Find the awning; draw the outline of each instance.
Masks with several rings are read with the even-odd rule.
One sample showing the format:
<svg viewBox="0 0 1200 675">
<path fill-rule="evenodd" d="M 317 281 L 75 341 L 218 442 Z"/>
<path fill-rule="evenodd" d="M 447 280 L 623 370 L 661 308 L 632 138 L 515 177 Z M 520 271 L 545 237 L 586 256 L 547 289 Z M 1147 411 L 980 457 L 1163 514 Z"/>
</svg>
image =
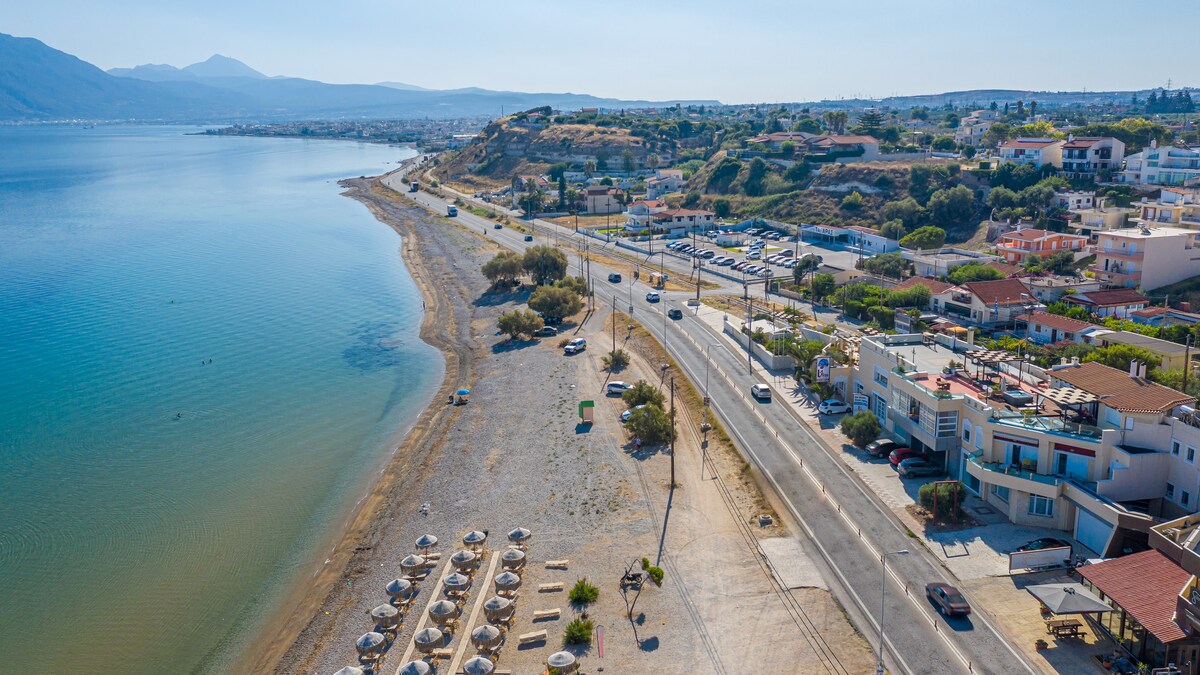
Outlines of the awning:
<svg viewBox="0 0 1200 675">
<path fill-rule="evenodd" d="M 1061 405 L 1079 405 L 1096 402 L 1100 399 L 1094 394 L 1074 387 L 1062 387 L 1060 388 L 1049 388 L 1037 392 L 1037 395 L 1050 400 Z"/>
<path fill-rule="evenodd" d="M 1063 584 L 1047 584 L 1030 586 L 1026 589 L 1053 613 L 1057 615 L 1066 614 L 1074 614 L 1112 611 L 1111 607 L 1105 603 L 1079 583 L 1067 583 Z"/>
</svg>

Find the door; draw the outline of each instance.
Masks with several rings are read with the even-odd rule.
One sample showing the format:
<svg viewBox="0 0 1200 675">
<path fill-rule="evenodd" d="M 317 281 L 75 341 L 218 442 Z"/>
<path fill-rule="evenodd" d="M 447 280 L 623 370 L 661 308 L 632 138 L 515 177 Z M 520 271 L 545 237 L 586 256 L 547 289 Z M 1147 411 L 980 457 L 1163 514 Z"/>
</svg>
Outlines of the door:
<svg viewBox="0 0 1200 675">
<path fill-rule="evenodd" d="M 1102 556 L 1115 527 L 1082 508 L 1077 508 L 1074 537 L 1082 544 L 1096 553 Z"/>
</svg>

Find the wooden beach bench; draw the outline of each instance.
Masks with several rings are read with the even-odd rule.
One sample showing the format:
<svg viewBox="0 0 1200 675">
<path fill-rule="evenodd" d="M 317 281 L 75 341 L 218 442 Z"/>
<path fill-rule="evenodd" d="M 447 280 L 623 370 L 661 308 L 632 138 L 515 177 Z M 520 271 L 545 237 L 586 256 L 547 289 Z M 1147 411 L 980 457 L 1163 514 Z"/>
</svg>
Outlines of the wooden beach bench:
<svg viewBox="0 0 1200 675">
<path fill-rule="evenodd" d="M 535 621 L 542 620 L 555 619 L 559 618 L 561 613 L 560 608 L 554 608 L 550 609 L 540 610 L 534 612 L 533 619 Z"/>
<path fill-rule="evenodd" d="M 453 657 L 453 649 L 447 648 L 442 648 L 440 649 L 435 649 L 432 653 L 433 658 L 438 659 L 449 659 Z"/>
<path fill-rule="evenodd" d="M 545 568 L 550 569 L 567 569 L 569 564 L 569 559 L 564 559 L 560 560 L 547 560 L 545 563 Z"/>
<path fill-rule="evenodd" d="M 530 644 L 540 642 L 545 642 L 547 639 L 547 631 L 545 630 L 538 631 L 527 633 L 520 635 L 518 639 L 520 645 Z"/>
<path fill-rule="evenodd" d="M 562 591 L 564 588 L 564 582 L 551 582 L 547 583 L 539 584 L 538 591 L 541 592 L 549 592 Z"/>
</svg>

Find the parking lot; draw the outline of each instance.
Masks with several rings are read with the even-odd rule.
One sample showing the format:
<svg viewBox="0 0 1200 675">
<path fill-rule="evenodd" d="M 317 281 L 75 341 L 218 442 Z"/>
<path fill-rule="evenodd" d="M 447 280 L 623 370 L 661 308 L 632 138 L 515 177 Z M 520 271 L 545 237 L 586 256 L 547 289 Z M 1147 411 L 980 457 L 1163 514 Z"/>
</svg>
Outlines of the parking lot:
<svg viewBox="0 0 1200 675">
<path fill-rule="evenodd" d="M 698 260 L 708 269 L 716 268 L 724 274 L 734 277 L 791 277 L 799 259 L 809 255 L 820 256 L 822 264 L 842 269 L 854 269 L 859 257 L 857 253 L 810 242 L 797 242 L 794 237 L 781 235 L 775 238 L 767 238 L 763 236 L 747 235 L 744 243 L 730 246 L 719 246 L 714 241 L 719 237 L 715 235 L 683 239 L 668 243 L 665 249 L 670 254 L 682 259 Z"/>
</svg>

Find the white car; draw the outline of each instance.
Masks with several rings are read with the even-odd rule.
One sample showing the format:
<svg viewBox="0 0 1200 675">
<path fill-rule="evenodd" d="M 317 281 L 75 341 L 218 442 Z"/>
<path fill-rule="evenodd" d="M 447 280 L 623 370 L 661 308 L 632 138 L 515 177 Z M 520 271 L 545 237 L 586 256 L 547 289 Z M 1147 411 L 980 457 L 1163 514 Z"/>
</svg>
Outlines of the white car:
<svg viewBox="0 0 1200 675">
<path fill-rule="evenodd" d="M 773 275 L 772 270 L 768 268 L 764 268 L 758 272 L 758 276 L 763 277 L 769 277 Z"/>
<path fill-rule="evenodd" d="M 625 391 L 633 388 L 633 385 L 629 383 L 621 381 L 611 381 L 606 386 L 606 394 L 613 395 L 620 395 Z"/>
<path fill-rule="evenodd" d="M 735 265 L 736 259 L 732 257 L 727 257 L 718 264 L 721 266 L 730 266 Z"/>
<path fill-rule="evenodd" d="M 575 338 L 569 342 L 564 348 L 564 354 L 575 354 L 584 351 L 586 348 L 586 340 L 582 338 Z"/>
<path fill-rule="evenodd" d="M 628 421 L 634 410 L 644 408 L 646 404 L 636 406 L 635 408 L 625 410 L 620 416 L 620 421 L 623 423 Z"/>
<path fill-rule="evenodd" d="M 710 260 L 711 264 L 719 265 L 723 265 L 728 256 L 716 256 Z"/>
<path fill-rule="evenodd" d="M 757 260 L 761 258 L 761 253 L 757 250 L 751 250 L 747 255 L 747 260 Z"/>
<path fill-rule="evenodd" d="M 772 397 L 770 388 L 765 384 L 758 383 L 751 386 L 751 393 L 754 398 L 763 401 L 770 401 Z"/>
<path fill-rule="evenodd" d="M 829 415 L 846 413 L 850 411 L 851 407 L 847 404 L 836 399 L 827 399 L 818 406 L 819 413 Z"/>
</svg>

